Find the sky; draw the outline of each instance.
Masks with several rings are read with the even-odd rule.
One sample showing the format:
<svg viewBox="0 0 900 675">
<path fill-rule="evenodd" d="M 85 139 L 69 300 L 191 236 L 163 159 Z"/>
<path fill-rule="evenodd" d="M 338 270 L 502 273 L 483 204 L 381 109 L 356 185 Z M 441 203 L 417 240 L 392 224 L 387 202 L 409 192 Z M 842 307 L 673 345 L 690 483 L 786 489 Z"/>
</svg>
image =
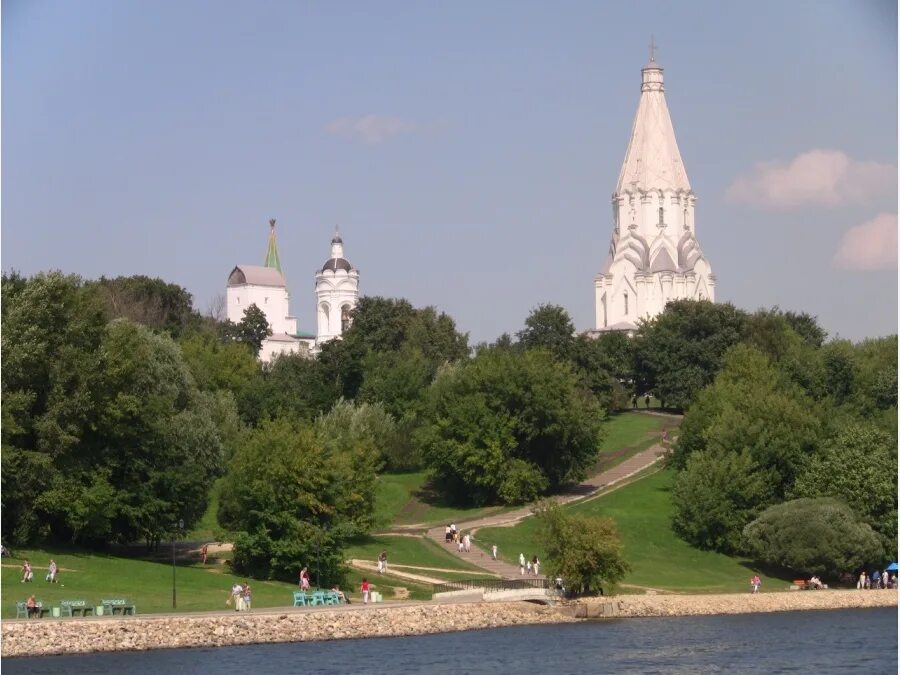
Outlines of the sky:
<svg viewBox="0 0 900 675">
<path fill-rule="evenodd" d="M 270 218 L 276 218 L 281 260 L 300 330 L 315 331 L 314 272 L 328 259 L 334 226 L 340 226 L 346 256 L 360 271 L 361 294 L 408 298 L 416 306 L 432 305 L 452 315 L 473 344 L 518 331 L 532 308 L 548 301 L 566 307 L 579 330 L 594 328 L 594 278 L 607 254 L 613 227 L 611 201 L 640 94 L 640 73 L 653 35 L 682 158 L 697 199 L 696 234 L 717 278 L 716 298 L 748 310 L 773 306 L 816 314 L 829 334 L 855 340 L 897 332 L 897 4 L 877 0 L 620 2 L 568 1 L 364 2 L 5 0 L 2 4 L 2 269 L 29 275 L 54 268 L 88 277 L 146 274 L 185 286 L 199 311 L 206 311 L 236 264 L 263 264 Z"/>
</svg>

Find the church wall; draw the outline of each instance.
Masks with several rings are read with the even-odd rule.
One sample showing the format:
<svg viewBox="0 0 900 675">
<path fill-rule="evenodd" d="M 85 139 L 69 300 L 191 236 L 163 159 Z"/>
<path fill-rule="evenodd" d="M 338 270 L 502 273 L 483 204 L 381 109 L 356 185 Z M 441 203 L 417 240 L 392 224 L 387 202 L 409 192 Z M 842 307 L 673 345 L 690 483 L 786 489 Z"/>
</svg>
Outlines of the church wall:
<svg viewBox="0 0 900 675">
<path fill-rule="evenodd" d="M 296 333 L 296 319 L 289 316 L 289 296 L 286 288 L 268 286 L 247 285 L 227 287 L 227 313 L 228 319 L 236 323 L 243 319 L 245 310 L 252 304 L 256 304 L 265 314 L 272 330 L 273 334 L 283 333 L 292 334 Z"/>
</svg>

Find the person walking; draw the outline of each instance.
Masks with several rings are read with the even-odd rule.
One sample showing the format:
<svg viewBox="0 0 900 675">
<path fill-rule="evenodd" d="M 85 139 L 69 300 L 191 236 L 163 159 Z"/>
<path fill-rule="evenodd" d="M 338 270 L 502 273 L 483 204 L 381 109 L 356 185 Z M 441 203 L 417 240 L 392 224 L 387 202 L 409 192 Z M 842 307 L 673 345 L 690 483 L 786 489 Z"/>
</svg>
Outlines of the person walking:
<svg viewBox="0 0 900 675">
<path fill-rule="evenodd" d="M 471 535 L 468 533 L 466 533 L 463 538 L 464 549 L 467 553 L 471 551 Z"/>
<path fill-rule="evenodd" d="M 201 549 L 202 561 L 202 565 L 206 565 L 208 553 L 208 544 L 204 544 Z"/>
<path fill-rule="evenodd" d="M 857 589 L 861 590 L 865 589 L 866 583 L 866 575 L 865 571 L 860 573 L 859 578 L 857 582 Z"/>
<path fill-rule="evenodd" d="M 46 581 L 50 583 L 58 583 L 57 579 L 58 567 L 55 560 L 51 559 L 48 565 L 48 572 L 46 576 Z"/>
<path fill-rule="evenodd" d="M 533 574 L 532 573 L 532 561 L 528 560 L 526 564 L 526 568 L 529 575 Z"/>
<path fill-rule="evenodd" d="M 306 591 L 310 590 L 310 577 L 308 571 L 305 566 L 300 573 L 300 584 L 301 590 Z"/>
<path fill-rule="evenodd" d="M 525 557 L 523 553 L 520 553 L 519 559 L 520 571 L 520 575 L 524 575 L 525 574 L 526 562 Z"/>
<path fill-rule="evenodd" d="M 33 571 L 30 563 L 27 559 L 23 561 L 22 573 L 23 571 L 23 576 L 21 580 L 22 583 L 29 582 L 33 581 Z"/>
<path fill-rule="evenodd" d="M 235 611 L 240 611 L 242 603 L 241 597 L 243 592 L 243 587 L 237 582 L 232 586 L 230 600 L 227 604 L 231 604 L 233 601 Z"/>
<path fill-rule="evenodd" d="M 360 589 L 363 596 L 363 600 L 364 604 L 368 604 L 370 588 L 370 585 L 365 576 L 362 580 Z"/>
<path fill-rule="evenodd" d="M 492 546 L 492 559 L 496 561 L 497 560 L 498 548 L 496 544 L 495 544 L 493 545 Z"/>
<path fill-rule="evenodd" d="M 754 575 L 750 580 L 752 591 L 753 595 L 754 594 L 758 593 L 759 588 L 761 584 L 760 576 Z"/>
<path fill-rule="evenodd" d="M 535 576 L 539 576 L 540 561 L 539 560 L 537 556 L 534 556 L 532 563 L 534 574 Z"/>
<path fill-rule="evenodd" d="M 250 584 L 248 582 L 244 585 L 242 594 L 243 608 L 244 610 L 249 611 L 251 610 L 251 605 L 252 593 Z"/>
</svg>

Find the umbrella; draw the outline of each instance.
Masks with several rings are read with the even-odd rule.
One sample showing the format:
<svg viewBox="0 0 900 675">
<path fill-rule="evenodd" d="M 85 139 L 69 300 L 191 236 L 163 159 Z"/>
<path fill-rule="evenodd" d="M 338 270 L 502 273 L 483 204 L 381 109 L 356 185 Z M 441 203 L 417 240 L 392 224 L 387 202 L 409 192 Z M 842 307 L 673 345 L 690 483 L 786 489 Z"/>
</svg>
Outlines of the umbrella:
<svg viewBox="0 0 900 675">
<path fill-rule="evenodd" d="M 898 563 L 896 562 L 892 562 L 886 569 L 886 571 L 898 571 Z"/>
</svg>

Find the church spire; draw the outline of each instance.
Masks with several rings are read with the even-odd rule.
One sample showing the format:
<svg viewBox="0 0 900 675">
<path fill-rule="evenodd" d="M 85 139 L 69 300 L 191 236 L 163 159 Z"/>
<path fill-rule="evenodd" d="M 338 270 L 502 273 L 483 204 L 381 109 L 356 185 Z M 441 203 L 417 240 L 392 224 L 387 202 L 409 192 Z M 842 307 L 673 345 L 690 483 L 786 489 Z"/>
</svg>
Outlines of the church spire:
<svg viewBox="0 0 900 675">
<path fill-rule="evenodd" d="M 691 187 L 681 157 L 676 140 L 664 93 L 663 69 L 656 59 L 656 42 L 651 38 L 650 61 L 642 69 L 641 95 L 628 146 L 616 188 L 616 193 L 620 195 L 627 192 L 662 190 L 691 192 Z"/>
<path fill-rule="evenodd" d="M 270 232 L 268 240 L 268 244 L 265 262 L 265 267 L 273 268 L 281 272 L 280 258 L 279 257 L 275 232 L 276 219 L 270 219 L 269 222 L 270 228 Z"/>
</svg>

